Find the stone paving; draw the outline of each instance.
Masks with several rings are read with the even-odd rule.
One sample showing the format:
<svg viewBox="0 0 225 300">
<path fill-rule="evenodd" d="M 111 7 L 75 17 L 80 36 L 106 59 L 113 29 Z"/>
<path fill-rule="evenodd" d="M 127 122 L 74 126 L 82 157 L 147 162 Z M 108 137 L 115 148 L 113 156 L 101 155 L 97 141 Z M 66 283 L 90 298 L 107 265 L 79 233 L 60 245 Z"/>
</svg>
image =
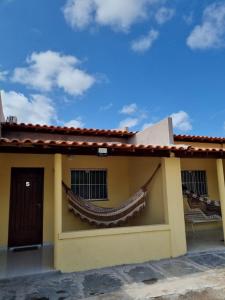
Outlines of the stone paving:
<svg viewBox="0 0 225 300">
<path fill-rule="evenodd" d="M 212 251 L 206 252 L 189 254 L 175 259 L 170 259 L 151 262 L 147 262 L 142 264 L 125 265 L 89 271 L 63 274 L 59 272 L 51 272 L 44 274 L 0 280 L 0 300 L 67 300 L 91 298 L 98 299 L 106 299 L 107 294 L 111 295 L 110 299 L 121 299 L 128 300 L 135 299 L 130 296 L 123 294 L 123 296 L 119 296 L 125 286 L 134 285 L 149 285 L 153 286 L 166 279 L 185 277 L 196 274 L 200 274 L 207 271 L 215 269 L 217 270 L 225 268 L 225 251 Z M 113 297 L 114 292 L 117 296 Z"/>
</svg>

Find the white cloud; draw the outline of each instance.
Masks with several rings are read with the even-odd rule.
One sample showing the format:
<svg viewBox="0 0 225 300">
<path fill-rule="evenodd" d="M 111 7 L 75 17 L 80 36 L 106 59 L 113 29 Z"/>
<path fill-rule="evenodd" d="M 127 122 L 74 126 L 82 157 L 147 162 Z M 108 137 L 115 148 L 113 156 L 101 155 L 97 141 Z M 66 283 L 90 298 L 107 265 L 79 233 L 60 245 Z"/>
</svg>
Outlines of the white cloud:
<svg viewBox="0 0 225 300">
<path fill-rule="evenodd" d="M 131 128 L 135 126 L 139 123 L 139 119 L 137 118 L 127 118 L 123 120 L 119 123 L 119 128 L 123 129 L 124 128 L 126 127 Z"/>
<path fill-rule="evenodd" d="M 179 112 L 171 114 L 171 115 L 173 122 L 173 127 L 179 130 L 183 131 L 187 131 L 192 130 L 192 126 L 190 117 L 189 116 L 186 112 L 182 111 L 179 111 Z"/>
<path fill-rule="evenodd" d="M 156 18 L 157 23 L 161 25 L 167 22 L 173 18 L 175 14 L 175 10 L 174 9 L 165 7 L 161 7 L 156 13 L 155 16 L 155 20 Z"/>
<path fill-rule="evenodd" d="M 4 113 L 6 117 L 12 115 L 10 116 L 15 116 L 18 118 L 18 122 L 41 124 L 49 124 L 56 120 L 56 112 L 53 104 L 51 100 L 47 97 L 39 94 L 31 95 L 29 99 L 24 95 L 22 93 L 18 93 L 14 91 L 7 92 L 3 91 L 2 94 L 2 98 Z"/>
<path fill-rule="evenodd" d="M 151 29 L 147 35 L 145 36 L 140 37 L 139 39 L 135 40 L 131 43 L 131 49 L 136 52 L 142 53 L 146 51 L 151 48 L 154 42 L 158 37 L 159 36 L 159 32 L 155 30 Z"/>
<path fill-rule="evenodd" d="M 64 126 L 69 127 L 80 128 L 84 127 L 85 123 L 84 125 L 84 122 L 83 122 L 81 117 L 78 117 L 78 118 L 71 120 L 65 123 Z"/>
<path fill-rule="evenodd" d="M 147 112 L 144 110 L 140 109 L 136 103 L 132 103 L 128 105 L 124 105 L 118 112 L 120 114 L 127 115 L 127 118 L 124 119 L 120 121 L 119 126 L 119 128 L 132 127 L 134 127 L 139 124 L 145 119 L 147 118 Z"/>
<path fill-rule="evenodd" d="M 55 87 L 64 89 L 63 90 L 67 93 L 71 95 L 81 95 L 92 86 L 95 82 L 95 77 L 82 70 L 77 66 L 81 63 L 75 56 L 63 55 L 57 52 L 51 51 L 47 51 L 38 53 L 34 52 L 27 58 L 26 62 L 28 66 L 21 68 L 15 68 L 14 73 L 13 71 L 12 81 L 20 83 L 37 90 L 46 91 L 50 91 Z"/>
<path fill-rule="evenodd" d="M 95 4 L 93 0 L 68 0 L 65 5 L 63 9 L 64 16 L 66 20 L 72 28 L 83 28 L 89 25 L 89 24 L 92 20 L 93 16 L 92 15 L 93 11 L 95 8 Z"/>
<path fill-rule="evenodd" d="M 83 29 L 84 28 L 94 24 L 106 26 L 109 26 L 116 30 L 128 31 L 133 24 L 146 19 L 149 17 L 149 10 L 156 4 L 163 2 L 162 0 L 67 0 L 67 1 L 63 9 L 64 16 L 69 25 L 73 28 Z"/>
<path fill-rule="evenodd" d="M 5 81 L 8 74 L 8 71 L 0 71 L 0 81 Z"/>
<path fill-rule="evenodd" d="M 124 105 L 120 111 L 120 113 L 125 114 L 131 115 L 132 114 L 136 112 L 138 108 L 136 103 L 131 103 L 133 104 L 125 105 Z"/>
<path fill-rule="evenodd" d="M 210 5 L 204 10 L 202 20 L 202 24 L 195 26 L 193 30 L 190 34 L 187 39 L 187 45 L 192 49 L 198 49 L 219 48 L 225 46 L 225 1 L 221 2 L 217 2 Z"/>
<path fill-rule="evenodd" d="M 19 122 L 26 123 L 41 124 L 45 124 L 49 125 L 55 123 L 55 122 L 67 127 L 81 128 L 85 125 L 80 116 L 75 119 L 71 120 L 67 122 L 59 122 L 55 107 L 55 105 L 51 99 L 43 95 L 37 94 L 31 95 L 28 99 L 24 94 L 13 91 L 5 92 L 7 91 L 2 91 L 2 96 L 3 108 L 5 117 L 10 116 L 16 116 Z"/>
</svg>

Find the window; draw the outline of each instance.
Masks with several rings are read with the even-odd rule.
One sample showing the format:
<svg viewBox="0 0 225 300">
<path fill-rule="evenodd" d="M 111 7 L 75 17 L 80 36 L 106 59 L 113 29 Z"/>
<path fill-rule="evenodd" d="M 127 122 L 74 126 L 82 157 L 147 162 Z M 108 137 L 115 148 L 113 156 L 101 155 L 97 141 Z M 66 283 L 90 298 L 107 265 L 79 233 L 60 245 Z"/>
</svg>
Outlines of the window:
<svg viewBox="0 0 225 300">
<path fill-rule="evenodd" d="M 182 185 L 187 189 L 199 195 L 208 195 L 207 186 L 206 171 L 190 171 L 184 170 L 186 171 L 182 171 Z"/>
<path fill-rule="evenodd" d="M 74 193 L 87 200 L 107 200 L 107 171 L 105 170 L 84 169 L 80 170 L 72 170 L 71 173 L 71 189 L 72 189 Z"/>
</svg>

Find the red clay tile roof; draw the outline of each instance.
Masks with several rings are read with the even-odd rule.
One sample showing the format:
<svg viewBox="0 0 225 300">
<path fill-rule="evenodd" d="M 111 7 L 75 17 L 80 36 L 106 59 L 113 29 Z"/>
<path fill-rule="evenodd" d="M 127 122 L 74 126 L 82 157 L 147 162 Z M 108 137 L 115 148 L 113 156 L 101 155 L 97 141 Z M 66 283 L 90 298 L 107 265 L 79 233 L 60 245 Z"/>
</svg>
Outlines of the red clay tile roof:
<svg viewBox="0 0 225 300">
<path fill-rule="evenodd" d="M 34 124 L 27 124 L 23 123 L 17 124 L 3 123 L 2 128 L 7 130 L 22 131 L 38 132 L 45 133 L 54 133 L 65 134 L 98 136 L 119 137 L 123 137 L 125 138 L 132 137 L 136 132 L 121 130 L 93 129 L 95 128 L 78 128 L 70 127 L 53 126 Z M 174 138 L 175 141 L 191 142 L 218 143 L 225 143 L 225 137 L 215 137 L 205 136 L 183 135 L 176 135 L 175 133 Z"/>
<path fill-rule="evenodd" d="M 94 148 L 104 147 L 107 148 L 130 149 L 163 150 L 175 150 L 173 151 L 180 150 L 184 150 L 188 148 L 188 147 L 178 145 L 164 146 L 156 145 L 128 144 L 124 143 L 104 142 L 94 142 L 74 141 L 52 140 L 44 140 L 36 139 L 38 140 L 27 139 L 19 140 L 21 139 L 16 139 L 0 138 L 0 146 L 6 145 L 15 146 L 29 146 L 36 145 L 64 147 L 73 147 Z"/>
<path fill-rule="evenodd" d="M 179 153 L 177 152 L 185 151 L 188 147 L 177 145 L 166 146 L 152 145 L 139 145 L 122 143 L 106 142 L 90 142 L 78 141 L 48 140 L 16 139 L 0 138 L 0 152 L 4 152 L 35 153 L 50 153 L 77 154 L 81 154 L 97 155 L 97 148 L 107 148 L 109 151 L 109 155 L 136 155 L 166 157 L 170 156 L 170 152 Z"/>
<path fill-rule="evenodd" d="M 225 143 L 225 138 L 223 137 L 217 137 L 203 136 L 185 135 L 174 135 L 174 139 L 175 141 L 190 142 L 194 142 L 211 143 Z"/>
<path fill-rule="evenodd" d="M 122 143 L 106 142 L 95 142 L 73 141 L 67 141 L 59 140 L 55 141 L 51 140 L 39 140 L 25 139 L 21 140 L 17 139 L 0 138 L 0 152 L 5 152 L 34 153 L 54 153 L 73 154 L 82 155 L 86 154 L 91 155 L 97 155 L 97 149 L 103 147 L 109 149 L 109 155 L 122 155 L 143 156 L 166 157 L 170 157 L 171 153 L 176 157 L 188 157 L 225 158 L 225 149 L 211 148 L 201 148 L 189 146 L 181 145 L 160 146 L 158 145 L 139 145 Z"/>
<path fill-rule="evenodd" d="M 35 124 L 31 124 L 19 123 L 21 124 L 2 123 L 1 125 L 3 130 L 23 131 L 47 133 L 55 133 L 64 134 L 79 135 L 94 136 L 115 137 L 119 137 L 128 138 L 134 136 L 136 132 L 129 131 L 123 130 L 109 130 L 105 129 L 83 128 L 66 127 L 56 126 L 52 126 Z M 212 143 L 221 143 L 219 144 L 225 143 L 225 137 L 214 137 L 206 136 L 184 135 L 176 135 L 175 133 L 174 138 L 175 141 L 188 142 Z"/>
<path fill-rule="evenodd" d="M 32 124 L 27 124 L 23 123 L 17 124 L 3 123 L 2 126 L 3 130 L 8 129 L 18 131 L 32 131 L 46 133 L 58 133 L 63 134 L 84 135 L 104 136 L 123 137 L 129 137 L 133 136 L 136 132 L 129 132 L 125 130 L 107 130 L 103 129 L 85 128 L 64 127 L 56 126 L 41 125 L 37 124 L 36 125 Z"/>
</svg>

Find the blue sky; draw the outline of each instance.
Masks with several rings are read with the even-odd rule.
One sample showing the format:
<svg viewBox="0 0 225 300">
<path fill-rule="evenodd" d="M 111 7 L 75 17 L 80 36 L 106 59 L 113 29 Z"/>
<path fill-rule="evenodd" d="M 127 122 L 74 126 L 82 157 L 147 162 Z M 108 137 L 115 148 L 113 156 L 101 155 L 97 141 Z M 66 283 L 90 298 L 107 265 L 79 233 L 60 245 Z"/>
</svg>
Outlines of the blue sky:
<svg viewBox="0 0 225 300">
<path fill-rule="evenodd" d="M 1 39 L 0 62 L 0 86 L 5 114 L 16 114 L 20 122 L 27 122 L 98 128 L 119 128 L 128 126 L 130 130 L 139 130 L 172 114 L 176 133 L 220 136 L 225 134 L 225 1 L 193 0 L 71 0 L 0 0 L 0 35 Z"/>
</svg>

